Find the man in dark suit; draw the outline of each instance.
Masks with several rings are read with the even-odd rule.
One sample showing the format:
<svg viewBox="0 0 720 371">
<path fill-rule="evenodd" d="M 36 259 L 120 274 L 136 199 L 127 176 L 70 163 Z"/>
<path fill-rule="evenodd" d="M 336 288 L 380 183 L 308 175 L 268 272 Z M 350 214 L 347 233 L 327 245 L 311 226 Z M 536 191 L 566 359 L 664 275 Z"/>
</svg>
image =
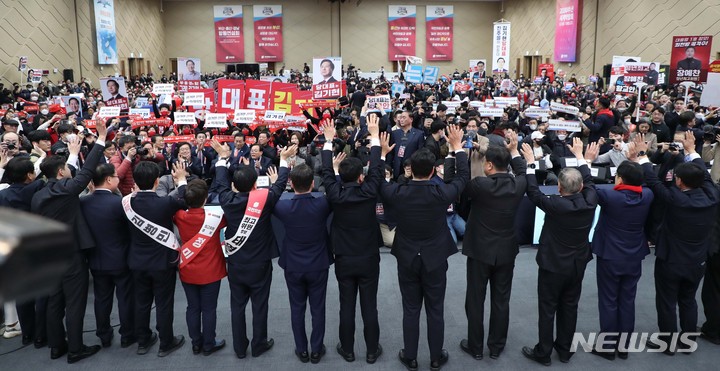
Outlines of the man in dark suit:
<svg viewBox="0 0 720 371">
<path fill-rule="evenodd" d="M 692 131 L 686 131 L 683 143 L 686 155 L 693 161 L 680 164 L 674 170 L 675 179 L 674 184 L 667 186 L 659 180 L 646 156 L 640 155 L 648 149 L 643 139 L 636 140 L 635 145 L 639 153 L 638 162 L 643 166 L 646 182 L 656 197 L 664 201 L 665 205 L 664 216 L 658 232 L 655 268 L 656 304 L 659 332 L 674 334 L 678 332 L 676 309 L 678 305 L 681 332 L 696 332 L 698 310 L 695 297 L 697 289 L 705 271 L 705 264 L 713 240 L 710 233 L 717 219 L 717 206 L 720 201 L 720 192 L 707 171 L 704 163 L 695 149 L 695 137 Z M 661 346 L 649 340 L 647 346 L 658 350 Z M 665 349 L 664 354 L 674 355 L 675 349 Z M 670 335 L 660 337 L 662 341 L 670 342 Z M 678 344 L 680 350 L 685 350 L 682 344 Z"/>
<path fill-rule="evenodd" d="M 659 73 L 656 68 L 656 64 L 654 63 L 650 63 L 648 72 L 646 73 L 645 78 L 645 82 L 649 85 L 657 85 L 658 83 Z"/>
<path fill-rule="evenodd" d="M 0 192 L 0 207 L 6 207 L 27 212 L 31 211 L 32 196 L 44 186 L 44 182 L 40 179 L 36 179 L 34 165 L 29 157 L 18 156 L 9 160 L 5 166 L 5 177 L 11 185 Z M 47 329 L 46 322 L 47 296 L 17 303 L 16 307 L 19 321 L 23 333 L 22 342 L 24 346 L 34 342 L 36 348 L 43 348 L 47 343 Z"/>
<path fill-rule="evenodd" d="M 288 172 L 287 158 L 296 154 L 297 146 L 291 146 L 281 152 L 280 169 L 276 172 L 270 167 L 272 184 L 259 217 L 250 233 L 240 245 L 234 243 L 233 238 L 237 233 L 246 213 L 250 196 L 257 192 L 256 182 L 258 175 L 254 168 L 240 164 L 232 174 L 228 168 L 228 162 L 231 158 L 231 150 L 213 139 L 212 145 L 218 154 L 213 185 L 219 194 L 219 200 L 228 224 L 225 231 L 226 249 L 228 265 L 228 278 L 231 295 L 231 319 L 233 338 L 233 348 L 238 358 L 245 359 L 248 345 L 252 345 L 252 355 L 256 358 L 274 346 L 274 340 L 267 337 L 268 304 L 272 279 L 272 259 L 280 256 L 271 223 L 272 212 L 287 184 Z M 252 299 L 253 327 L 252 343 L 248 341 L 246 332 L 245 309 L 249 299 Z M 231 190 L 231 181 L 237 191 Z"/>
<path fill-rule="evenodd" d="M 394 183 L 382 183 L 381 192 L 385 207 L 390 208 L 398 221 L 392 252 L 398 263 L 398 277 L 403 303 L 403 327 L 404 347 L 399 354 L 400 361 L 409 369 L 417 369 L 417 351 L 419 336 L 419 322 L 423 301 L 428 319 L 428 339 L 432 370 L 439 370 L 449 358 L 447 351 L 443 349 L 444 333 L 444 301 L 446 285 L 447 258 L 458 251 L 447 225 L 446 211 L 449 205 L 458 199 L 469 179 L 469 168 L 467 155 L 462 148 L 462 130 L 452 124 L 449 128 L 448 141 L 451 151 L 456 157 L 457 174 L 449 184 L 440 184 L 430 181 L 434 172 L 435 157 L 428 149 L 422 149 L 414 153 L 411 158 L 412 179 L 408 184 Z M 386 153 L 391 149 L 384 143 Z"/>
<path fill-rule="evenodd" d="M 653 193 L 647 188 L 643 188 L 644 176 L 641 166 L 626 160 L 618 166 L 613 189 L 597 188 L 598 200 L 601 210 L 597 225 L 593 236 L 592 249 L 596 255 L 599 316 L 601 333 L 630 333 L 634 332 L 635 316 L 635 300 L 637 285 L 642 273 L 642 260 L 650 253 L 644 228 L 653 199 Z M 610 360 L 615 359 L 616 349 L 619 357 L 624 359 L 628 356 L 627 347 L 628 343 L 618 344 L 617 338 L 606 339 L 603 353 L 593 348 L 593 353 Z M 588 150 L 584 158 L 591 163 L 596 160 Z"/>
<path fill-rule="evenodd" d="M 685 59 L 678 61 L 677 66 L 677 70 L 701 70 L 701 60 L 694 58 L 695 50 L 695 46 L 688 46 L 685 51 Z"/>
<path fill-rule="evenodd" d="M 295 194 L 293 198 L 278 201 L 273 213 L 283 224 L 286 231 L 278 264 L 284 269 L 290 304 L 292 328 L 295 342 L 295 355 L 304 363 L 310 361 L 316 365 L 327 351 L 324 344 L 325 324 L 325 309 L 328 271 L 333 259 L 329 244 L 326 223 L 331 210 L 328 201 L 324 196 L 316 198 L 311 194 L 314 184 L 314 171 L 305 163 L 292 168 L 290 178 Z M 308 341 L 305 329 L 305 307 L 309 300 L 312 319 L 312 331 L 310 341 L 311 352 L 308 357 Z"/>
<path fill-rule="evenodd" d="M 411 158 L 413 153 L 425 146 L 424 134 L 422 130 L 412 127 L 412 123 L 411 112 L 407 111 L 396 113 L 395 119 L 400 129 L 392 131 L 390 142 L 394 145 L 394 149 L 386 160 L 393 168 L 393 173 L 397 178 L 401 173 L 402 163 L 407 159 Z"/>
<path fill-rule="evenodd" d="M 128 255 L 128 266 L 132 273 L 135 296 L 135 333 L 138 343 L 137 355 L 146 355 L 159 336 L 150 329 L 150 318 L 153 300 L 156 306 L 157 324 L 160 341 L 158 356 L 164 357 L 183 346 L 185 340 L 182 335 L 174 336 L 173 330 L 174 308 L 174 295 L 179 257 L 177 251 L 174 247 L 178 245 L 173 233 L 172 217 L 177 211 L 187 208 L 183 199 L 186 183 L 186 170 L 182 161 L 174 165 L 173 176 L 177 179 L 178 189 L 178 198 L 158 196 L 155 191 L 159 183 L 160 169 L 154 162 L 142 161 L 133 168 L 133 178 L 139 190 L 137 193 L 125 196 L 130 202 L 124 213 L 130 222 L 130 247 Z"/>
<path fill-rule="evenodd" d="M 245 158 L 244 159 L 240 159 L 239 164 L 248 165 L 255 170 L 256 174 L 260 176 L 264 176 L 267 175 L 268 168 L 272 165 L 272 161 L 270 158 L 263 156 L 263 153 L 259 144 L 253 144 L 250 149 L 250 156 L 249 160 Z"/>
<path fill-rule="evenodd" d="M 379 119 L 376 114 L 368 117 L 371 146 L 370 164 L 367 177 L 363 177 L 363 165 L 358 158 L 346 158 L 343 152 L 333 162 L 332 153 L 332 140 L 326 142 L 322 152 L 323 172 L 323 182 L 326 192 L 326 196 L 335 210 L 331 228 L 330 239 L 335 255 L 335 272 L 339 288 L 340 310 L 339 342 L 336 348 L 338 353 L 348 362 L 354 361 L 355 314 L 356 300 L 359 290 L 361 311 L 364 323 L 364 334 L 367 352 L 366 361 L 372 365 L 382 353 L 382 348 L 379 343 L 379 327 L 377 307 L 377 296 L 380 266 L 379 247 L 383 245 L 379 226 L 375 214 L 379 188 L 384 176 L 380 153 Z M 328 121 L 323 127 L 325 136 L 330 139 L 335 136 L 335 125 Z M 341 183 L 335 178 L 339 175 Z"/>
<path fill-rule="evenodd" d="M 535 173 L 534 152 L 528 143 L 522 145 L 524 159 L 529 163 L 526 175 L 528 184 L 527 193 L 530 200 L 546 214 L 540 238 L 540 244 L 536 258 L 539 268 L 538 276 L 539 324 L 539 343 L 534 347 L 522 347 L 523 356 L 547 366 L 551 364 L 550 356 L 554 347 L 562 363 L 569 362 L 572 355 L 570 348 L 577 321 L 577 311 L 586 264 L 592 259 L 588 241 L 588 236 L 594 219 L 597 202 L 597 194 L 592 184 L 592 177 L 583 156 L 583 142 L 578 138 L 573 138 L 572 152 L 581 164 L 578 168 L 565 168 L 559 173 L 558 195 L 546 195 L 539 189 Z M 589 146 L 588 152 L 597 151 L 597 142 Z M 557 326 L 556 338 L 552 335 Z"/>
<path fill-rule="evenodd" d="M 234 136 L 234 141 L 230 145 L 230 150 L 231 150 L 229 162 L 231 167 L 236 167 L 240 162 L 242 158 L 249 158 L 250 147 L 245 143 L 245 135 L 242 133 L 236 133 Z"/>
<path fill-rule="evenodd" d="M 196 138 L 195 145 L 192 149 L 192 156 L 197 159 L 200 164 L 200 174 L 196 174 L 203 179 L 211 178 L 211 171 L 210 171 L 212 163 L 216 155 L 212 148 L 204 146 L 207 139 L 207 134 L 204 132 L 200 132 L 196 134 Z"/>
<path fill-rule="evenodd" d="M 488 339 L 487 343 L 491 358 L 497 359 L 504 348 L 506 342 L 509 323 L 509 305 L 515 259 L 519 251 L 514 225 L 516 211 L 525 194 L 527 183 L 525 178 L 526 164 L 518 152 L 517 135 L 511 134 L 507 148 L 491 145 L 485 153 L 484 172 L 487 177 L 477 177 L 471 180 L 464 192 L 471 205 L 462 252 L 467 256 L 467 273 L 466 312 L 468 319 L 468 338 L 461 341 L 461 349 L 478 360 L 483 358 L 484 318 L 484 305 L 488 281 L 491 289 L 491 310 Z M 510 165 L 515 176 L 507 171 Z"/>
<path fill-rule="evenodd" d="M 83 344 L 83 328 L 89 281 L 87 264 L 84 250 L 95 246 L 82 214 L 79 197 L 91 181 L 104 149 L 107 130 L 104 122 L 98 120 L 96 125 L 99 136 L 88 156 L 82 169 L 72 178 L 68 163 L 76 163 L 81 147 L 81 139 L 77 138 L 68 144 L 70 156 L 66 159 L 62 156 L 53 156 L 45 159 L 41 165 L 42 172 L 48 179 L 47 185 L 33 196 L 31 204 L 32 212 L 66 224 L 73 228 L 77 247 L 71 267 L 67 270 L 56 290 L 50 296 L 48 302 L 48 342 L 51 348 L 51 359 L 57 359 L 67 353 L 67 363 L 74 363 L 97 353 L 101 347 L 97 345 L 89 347 Z M 66 333 L 63 324 L 63 316 L 67 325 L 67 343 L 65 339 Z"/>
<path fill-rule="evenodd" d="M 323 59 L 320 64 L 320 73 L 322 77 L 320 84 L 325 84 L 333 82 L 337 82 L 337 80 L 333 77 L 333 73 L 335 66 L 333 62 L 329 59 Z"/>
<path fill-rule="evenodd" d="M 127 258 L 129 246 L 129 234 L 128 223 L 123 210 L 121 197 L 117 194 L 119 180 L 113 164 L 102 164 L 97 167 L 93 182 L 95 189 L 92 194 L 81 199 L 81 207 L 86 221 L 93 226 L 90 231 L 94 238 L 96 245 L 89 257 L 89 265 L 93 278 L 95 321 L 96 319 L 96 334 L 101 340 L 103 347 L 110 347 L 113 335 L 110 319 L 113 305 L 113 293 L 116 293 L 120 323 L 121 347 L 126 348 L 135 343 L 134 326 L 134 307 L 132 277 L 127 265 Z"/>
</svg>

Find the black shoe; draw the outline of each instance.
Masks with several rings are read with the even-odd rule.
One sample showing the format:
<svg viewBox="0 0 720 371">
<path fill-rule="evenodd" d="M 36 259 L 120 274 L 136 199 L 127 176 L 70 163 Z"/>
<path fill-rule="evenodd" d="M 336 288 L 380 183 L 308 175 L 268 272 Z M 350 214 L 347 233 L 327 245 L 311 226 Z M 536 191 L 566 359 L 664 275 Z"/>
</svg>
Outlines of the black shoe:
<svg viewBox="0 0 720 371">
<path fill-rule="evenodd" d="M 111 346 L 112 342 L 112 338 L 108 339 L 110 340 L 101 340 L 102 347 L 105 348 L 109 348 Z"/>
<path fill-rule="evenodd" d="M 548 356 L 548 358 L 541 358 L 535 354 L 534 349 L 526 346 L 522 348 L 522 354 L 527 358 L 534 361 L 539 363 L 545 366 L 549 366 L 551 365 L 551 361 Z"/>
<path fill-rule="evenodd" d="M 47 340 L 44 338 L 36 338 L 34 341 L 34 346 L 36 349 L 40 349 L 46 347 L 47 345 Z"/>
<path fill-rule="evenodd" d="M 147 354 L 152 346 L 158 341 L 158 337 L 156 333 L 152 332 L 150 339 L 144 344 L 140 344 L 138 345 L 137 354 L 139 355 L 143 355 Z"/>
<path fill-rule="evenodd" d="M 307 351 L 299 352 L 296 349 L 295 354 L 302 363 L 307 363 L 311 360 Z"/>
<path fill-rule="evenodd" d="M 257 349 L 253 349 L 252 353 L 252 357 L 258 357 L 269 350 L 274 346 L 274 339 L 271 338 L 258 345 Z"/>
<path fill-rule="evenodd" d="M 89 357 L 97 353 L 102 347 L 98 345 L 91 346 L 87 346 L 83 345 L 80 352 L 70 352 L 67 356 L 67 360 L 68 364 L 72 364 Z"/>
<path fill-rule="evenodd" d="M 340 342 L 339 342 L 336 347 L 337 352 L 345 361 L 349 362 L 353 362 L 355 361 L 355 357 L 354 352 L 345 352 Z"/>
<path fill-rule="evenodd" d="M 599 356 L 608 360 L 613 361 L 615 360 L 615 353 L 614 351 L 610 352 L 601 352 L 593 348 L 591 352 L 593 354 Z"/>
<path fill-rule="evenodd" d="M 490 356 L 491 359 L 496 360 L 497 360 L 502 352 L 503 351 L 491 351 Z"/>
<path fill-rule="evenodd" d="M 173 341 L 170 346 L 166 349 L 160 349 L 158 353 L 158 357 L 164 357 L 170 354 L 176 350 L 182 347 L 184 343 L 184 336 L 180 335 L 173 337 Z"/>
<path fill-rule="evenodd" d="M 374 353 L 368 353 L 366 356 L 366 362 L 369 364 L 374 364 L 381 355 L 383 353 L 383 349 L 381 345 L 379 344 L 376 352 Z"/>
<path fill-rule="evenodd" d="M 662 348 L 662 346 L 658 344 L 653 342 L 652 340 L 648 339 L 646 342 L 646 346 L 647 348 L 656 350 Z M 662 352 L 662 353 L 667 355 L 670 356 L 674 356 L 676 352 L 670 351 L 669 348 Z"/>
<path fill-rule="evenodd" d="M 51 348 L 51 359 L 55 360 L 63 356 L 68 353 L 67 345 L 63 345 L 63 346 L 55 348 Z"/>
<path fill-rule="evenodd" d="M 561 362 L 562 363 L 569 363 L 570 359 L 570 357 L 574 354 L 572 353 L 564 352 L 559 350 L 556 344 L 553 347 L 558 356 L 558 358 Z"/>
<path fill-rule="evenodd" d="M 706 332 L 701 329 L 703 328 L 698 327 L 697 329 L 700 334 L 700 338 L 704 339 L 714 344 L 719 345 L 720 345 L 720 337 L 711 335 Z"/>
<path fill-rule="evenodd" d="M 244 359 L 246 358 L 246 354 L 236 353 L 237 358 L 240 359 Z"/>
<path fill-rule="evenodd" d="M 310 359 L 311 363 L 315 364 L 319 363 L 321 359 L 326 353 L 326 348 L 324 344 L 319 352 L 312 352 L 310 355 Z"/>
<path fill-rule="evenodd" d="M 131 338 L 127 339 L 121 339 L 121 348 L 127 348 L 136 343 L 137 341 L 137 339 L 133 337 Z"/>
<path fill-rule="evenodd" d="M 447 351 L 448 350 L 442 349 L 441 352 L 440 359 L 438 360 L 431 361 L 430 366 L 431 371 L 439 371 L 443 365 L 447 363 L 449 359 L 449 355 Z"/>
<path fill-rule="evenodd" d="M 216 340 L 214 345 L 211 349 L 203 350 L 203 354 L 204 356 L 208 356 L 215 352 L 224 348 L 226 344 L 225 340 L 219 340 L 221 341 Z"/>
<path fill-rule="evenodd" d="M 468 354 L 476 360 L 482 360 L 483 358 L 483 354 L 475 354 L 471 352 L 469 345 L 469 341 L 466 339 L 462 339 L 460 345 L 461 350 Z"/>
<path fill-rule="evenodd" d="M 417 359 L 410 359 L 405 357 L 404 353 L 404 349 L 401 349 L 398 355 L 399 359 L 403 365 L 407 368 L 408 371 L 417 371 L 418 369 Z"/>
<path fill-rule="evenodd" d="M 27 335 L 23 335 L 22 338 L 22 345 L 25 346 L 30 344 L 33 343 L 33 340 L 31 336 Z"/>
<path fill-rule="evenodd" d="M 192 347 L 192 351 L 194 355 L 199 355 L 201 353 L 202 349 L 202 347 L 198 345 L 193 345 Z"/>
</svg>

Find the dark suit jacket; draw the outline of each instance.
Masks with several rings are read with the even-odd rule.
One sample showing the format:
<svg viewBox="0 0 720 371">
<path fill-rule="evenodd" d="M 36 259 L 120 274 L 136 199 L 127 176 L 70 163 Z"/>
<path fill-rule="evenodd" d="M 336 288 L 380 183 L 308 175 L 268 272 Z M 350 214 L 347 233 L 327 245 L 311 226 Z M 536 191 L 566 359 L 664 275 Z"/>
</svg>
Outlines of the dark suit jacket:
<svg viewBox="0 0 720 371">
<path fill-rule="evenodd" d="M 596 189 L 598 202 L 601 207 L 600 215 L 593 235 L 592 250 L 599 257 L 606 260 L 641 260 L 650 253 L 647 242 L 647 238 L 644 232 L 644 226 L 654 197 L 651 190 L 643 187 L 642 194 L 627 190 Z"/>
<path fill-rule="evenodd" d="M 713 227 L 717 217 L 717 206 L 720 201 L 720 193 L 716 185 L 712 181 L 710 175 L 705 170 L 705 163 L 699 158 L 692 161 L 702 168 L 705 173 L 705 180 L 701 187 L 683 192 L 674 185 L 666 186 L 658 179 L 649 163 L 643 165 L 647 185 L 651 188 L 656 198 L 662 200 L 666 204 L 663 220 L 659 229 L 655 253 L 658 259 L 674 264 L 700 264 L 706 261 L 712 240 L 710 231 Z"/>
<path fill-rule="evenodd" d="M 327 83 L 337 82 L 337 80 L 333 77 L 332 76 L 326 80 L 326 84 Z M 325 82 L 325 81 L 324 79 L 321 83 Z"/>
<path fill-rule="evenodd" d="M 379 254 L 378 246 L 382 246 L 382 237 L 376 217 L 376 206 L 380 183 L 384 181 L 384 173 L 380 157 L 381 148 L 374 145 L 371 149 L 369 172 L 361 184 L 356 182 L 340 183 L 334 173 L 332 162 L 332 150 L 322 150 L 323 174 L 323 182 L 326 192 L 326 196 L 333 207 L 334 211 L 330 235 L 330 240 L 336 256 L 370 256 Z"/>
<path fill-rule="evenodd" d="M 259 175 L 262 176 L 267 175 L 267 170 L 270 166 L 274 165 L 273 164 L 271 159 L 264 156 L 262 156 L 260 160 L 260 168 Z M 256 164 L 255 160 L 251 158 L 250 157 L 250 161 L 249 166 L 255 168 Z"/>
<path fill-rule="evenodd" d="M 215 151 L 211 148 L 206 147 L 202 148 L 203 159 L 201 162 L 199 158 L 197 147 L 192 147 L 192 155 L 195 160 L 196 158 L 198 163 L 199 162 L 201 174 L 196 174 L 196 175 L 205 177 L 209 177 L 211 171 L 210 171 L 212 163 L 216 155 Z"/>
<path fill-rule="evenodd" d="M 465 188 L 470 176 L 467 154 L 463 152 L 456 155 L 456 162 L 457 174 L 449 184 L 438 184 L 431 181 L 411 181 L 406 184 L 382 182 L 381 194 L 385 208 L 391 208 L 393 215 L 398 222 L 392 250 L 392 254 L 396 256 L 399 265 L 410 267 L 416 256 L 420 255 L 427 271 L 431 271 L 442 266 L 449 256 L 458 251 L 447 225 L 446 212 L 450 204 L 456 201 Z"/>
<path fill-rule="evenodd" d="M 328 269 L 333 262 L 331 250 L 328 238 L 327 225 L 327 219 L 330 213 L 330 207 L 327 199 L 323 196 L 316 198 L 310 193 L 296 195 L 291 199 L 279 200 L 273 213 L 284 225 L 286 233 L 282 243 L 282 248 L 278 265 L 289 272 L 314 272 Z"/>
<path fill-rule="evenodd" d="M 526 191 L 527 183 L 525 175 L 526 169 L 526 162 L 519 156 L 512 159 L 511 165 L 515 176 L 508 173 L 499 173 L 483 177 L 476 177 L 470 181 L 464 192 L 469 200 L 471 207 L 466 229 L 462 251 L 464 255 L 490 265 L 502 265 L 512 263 L 519 251 L 518 243 L 516 238 L 514 221 L 518 206 L 522 200 Z"/>
<path fill-rule="evenodd" d="M 419 150 L 425 146 L 425 141 L 423 131 L 415 128 L 411 128 L 406 135 L 401 128 L 392 131 L 390 141 L 396 145 L 393 151 L 388 156 L 386 160 L 393 167 L 393 173 L 395 177 L 402 173 L 402 164 L 405 159 L 409 159 L 415 151 Z M 403 158 L 399 156 L 401 149 L 404 145 L 404 151 Z"/>
<path fill-rule="evenodd" d="M 564 274 L 570 272 L 577 272 L 578 267 L 584 270 L 585 265 L 591 260 L 592 256 L 588 240 L 590 230 L 594 219 L 595 209 L 598 203 L 598 197 L 592 182 L 592 177 L 587 165 L 583 165 L 578 168 L 583 177 L 583 187 L 580 192 L 569 196 L 545 195 L 539 189 L 535 174 L 526 174 L 528 186 L 527 193 L 530 200 L 538 207 L 545 212 L 545 219 L 540 238 L 540 244 L 536 258 L 539 267 L 552 272 Z"/>
<path fill-rule="evenodd" d="M 1 191 L 0 192 L 0 207 L 6 207 L 29 212 L 31 211 L 31 202 L 34 194 L 46 184 L 41 179 L 37 179 L 29 184 L 19 183 L 12 184 L 7 188 Z"/>
<path fill-rule="evenodd" d="M 85 197 L 80 200 L 84 216 L 90 227 L 90 231 L 96 243 L 96 247 L 89 256 L 90 269 L 94 270 L 113 271 L 128 269 L 127 261 L 130 242 L 129 235 L 129 225 L 122 206 L 122 196 L 103 190 L 97 190 L 92 194 Z"/>
<path fill-rule="evenodd" d="M 176 267 L 179 261 L 178 253 L 158 243 L 135 226 L 130 225 L 130 247 L 128 257 L 128 266 L 131 270 L 146 271 L 152 271 L 172 269 Z M 179 186 L 177 199 L 169 196 L 160 197 L 153 191 L 138 192 L 131 200 L 131 206 L 136 213 L 155 223 L 168 229 L 173 230 L 172 218 L 176 212 L 187 208 L 183 199 L 186 186 Z"/>
<path fill-rule="evenodd" d="M 45 186 L 34 195 L 31 202 L 31 212 L 64 223 L 73 228 L 75 238 L 78 248 L 83 249 L 95 247 L 93 238 L 82 214 L 79 196 L 85 189 L 92 179 L 105 147 L 96 143 L 88 155 L 82 168 L 74 178 L 56 179 L 50 179 Z"/>
<path fill-rule="evenodd" d="M 235 149 L 236 149 L 233 143 L 231 143 L 231 156 L 229 160 L 230 166 L 232 167 L 237 166 L 242 158 L 249 158 L 249 153 L 250 149 L 248 145 L 246 144 L 241 147 L 238 152 L 237 156 L 235 156 Z"/>
<path fill-rule="evenodd" d="M 246 241 L 243 247 L 227 258 L 230 264 L 240 264 L 263 263 L 279 256 L 277 244 L 271 222 L 272 212 L 286 186 L 288 177 L 288 168 L 280 167 L 278 171 L 278 179 L 271 187 L 268 198 L 256 226 Z M 217 189 L 220 203 L 228 223 L 225 232 L 225 238 L 229 239 L 234 236 L 244 215 L 250 193 L 236 193 L 231 190 L 231 176 L 228 168 L 221 166 L 216 166 L 215 172 L 216 176 L 213 180 L 213 188 Z"/>
<path fill-rule="evenodd" d="M 691 58 L 686 58 L 682 60 L 680 60 L 677 64 L 677 69 L 696 70 L 700 70 L 701 68 L 701 62 L 699 59 Z"/>
</svg>

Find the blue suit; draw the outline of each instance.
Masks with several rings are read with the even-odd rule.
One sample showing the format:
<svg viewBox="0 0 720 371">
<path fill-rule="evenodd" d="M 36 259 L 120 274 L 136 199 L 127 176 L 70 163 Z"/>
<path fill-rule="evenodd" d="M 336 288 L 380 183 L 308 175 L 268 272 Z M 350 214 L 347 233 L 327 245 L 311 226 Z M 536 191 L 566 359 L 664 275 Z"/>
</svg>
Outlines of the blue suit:
<svg viewBox="0 0 720 371">
<path fill-rule="evenodd" d="M 423 131 L 415 128 L 411 128 L 406 134 L 402 129 L 397 129 L 392 131 L 390 141 L 395 144 L 395 149 L 388 155 L 387 162 L 393 167 L 393 174 L 395 178 L 402 173 L 401 169 L 404 160 L 410 158 L 414 152 L 425 147 L 425 140 Z"/>
<path fill-rule="evenodd" d="M 329 241 L 326 221 L 330 213 L 330 205 L 325 197 L 315 198 L 311 193 L 295 195 L 292 199 L 280 200 L 275 207 L 274 214 L 284 225 L 286 233 L 282 243 L 279 264 L 285 271 L 291 309 L 291 321 L 297 352 L 307 352 L 308 341 L 305 329 L 305 312 L 306 304 L 309 298 L 312 320 L 311 351 L 319 353 L 323 347 L 325 327 L 325 306 L 328 272 L 329 267 L 333 262 Z"/>
</svg>

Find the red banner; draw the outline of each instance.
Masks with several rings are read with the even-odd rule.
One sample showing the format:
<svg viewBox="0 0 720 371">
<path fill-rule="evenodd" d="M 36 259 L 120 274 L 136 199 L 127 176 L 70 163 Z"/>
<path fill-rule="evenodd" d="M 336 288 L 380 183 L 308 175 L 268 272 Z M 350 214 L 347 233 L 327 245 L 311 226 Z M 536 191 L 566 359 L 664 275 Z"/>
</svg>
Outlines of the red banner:
<svg viewBox="0 0 720 371">
<path fill-rule="evenodd" d="M 314 84 L 312 87 L 313 99 L 335 99 L 345 95 L 346 87 L 346 83 L 344 79 L 340 82 L 332 82 L 324 84 Z"/>
<path fill-rule="evenodd" d="M 285 113 L 289 115 L 302 113 L 299 107 L 295 102 L 295 97 L 299 91 L 294 83 L 293 84 L 274 82 L 272 85 L 272 97 L 270 105 L 271 110 L 287 112 Z"/>
<path fill-rule="evenodd" d="M 712 36 L 674 36 L 671 54 L 670 71 L 670 84 L 675 84 L 685 81 L 689 81 L 697 83 L 703 83 L 707 81 L 707 73 L 711 54 Z"/>
<path fill-rule="evenodd" d="M 283 60 L 283 41 L 282 18 L 282 5 L 253 5 L 254 27 L 255 49 L 255 61 L 259 63 L 270 62 L 278 62 Z"/>
<path fill-rule="evenodd" d="M 232 63 L 244 61 L 244 42 L 243 29 L 242 6 L 214 6 L 214 17 L 216 50 L 216 63 Z"/>
<path fill-rule="evenodd" d="M 267 110 L 270 104 L 271 96 L 271 82 L 254 80 L 246 80 L 245 101 L 244 109 Z"/>
<path fill-rule="evenodd" d="M 388 55 L 390 61 L 404 61 L 406 56 L 416 56 L 416 6 L 412 5 L 400 5 L 402 6 L 389 5 L 388 32 Z"/>
<path fill-rule="evenodd" d="M 453 6 L 426 6 L 426 60 L 433 61 L 451 61 L 453 57 Z"/>
<path fill-rule="evenodd" d="M 182 80 L 178 81 L 178 91 L 181 91 L 186 92 L 190 90 L 196 89 L 200 89 L 201 85 L 199 80 Z"/>
<path fill-rule="evenodd" d="M 537 76 L 538 76 L 544 81 L 546 76 L 548 78 L 548 82 L 551 83 L 554 81 L 554 65 L 552 64 L 539 64 L 538 67 Z M 544 69 L 546 73 L 544 77 L 543 75 L 543 71 Z"/>
<path fill-rule="evenodd" d="M 234 113 L 236 109 L 240 109 L 244 107 L 245 89 L 245 82 L 240 80 L 220 79 L 222 80 L 218 80 L 218 103 L 215 110 L 219 113 Z"/>
<path fill-rule="evenodd" d="M 193 142 L 195 138 L 194 135 L 181 135 L 179 136 L 167 136 L 164 138 L 164 142 L 167 143 L 189 142 Z"/>
</svg>

